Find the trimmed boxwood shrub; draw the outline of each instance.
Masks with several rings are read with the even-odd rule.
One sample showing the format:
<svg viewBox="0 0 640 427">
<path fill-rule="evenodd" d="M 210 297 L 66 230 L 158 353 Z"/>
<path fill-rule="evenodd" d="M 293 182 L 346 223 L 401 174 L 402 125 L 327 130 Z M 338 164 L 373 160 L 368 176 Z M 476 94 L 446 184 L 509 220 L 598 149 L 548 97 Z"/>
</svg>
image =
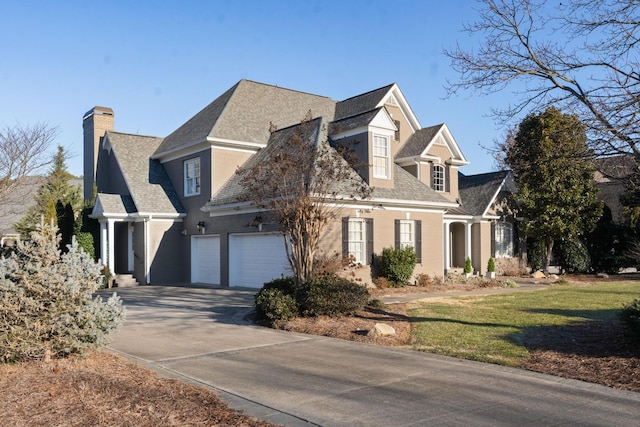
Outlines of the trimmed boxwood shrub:
<svg viewBox="0 0 640 427">
<path fill-rule="evenodd" d="M 266 286 L 255 296 L 256 316 L 256 321 L 263 322 L 272 325 L 279 322 L 284 322 L 292 319 L 297 316 L 299 311 L 298 304 L 294 296 L 276 288 L 267 288 Z"/>
<path fill-rule="evenodd" d="M 417 260 L 417 255 L 412 247 L 407 247 L 403 248 L 384 248 L 381 255 L 378 256 L 376 261 L 379 275 L 386 278 L 396 286 L 403 286 L 408 283 L 413 273 Z"/>
<path fill-rule="evenodd" d="M 268 282 L 263 285 L 263 289 L 277 289 L 281 291 L 285 294 L 291 295 L 295 295 L 296 290 L 295 281 L 293 277 L 286 277 L 276 278 Z"/>
<path fill-rule="evenodd" d="M 297 300 L 300 305 L 301 313 L 305 316 L 310 316 L 327 315 L 331 316 L 352 314 L 357 311 L 363 309 L 367 303 L 369 298 L 369 293 L 362 285 L 352 282 L 347 279 L 328 275 L 315 277 L 300 286 L 297 293 Z"/>
</svg>

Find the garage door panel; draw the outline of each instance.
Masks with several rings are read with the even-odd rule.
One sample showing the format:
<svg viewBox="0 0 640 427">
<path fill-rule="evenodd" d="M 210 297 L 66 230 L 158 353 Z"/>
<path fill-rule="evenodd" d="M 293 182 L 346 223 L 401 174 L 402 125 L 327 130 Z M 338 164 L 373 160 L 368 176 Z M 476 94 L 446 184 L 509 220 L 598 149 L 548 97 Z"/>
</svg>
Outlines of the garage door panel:
<svg viewBox="0 0 640 427">
<path fill-rule="evenodd" d="M 191 282 L 195 283 L 220 284 L 220 240 L 219 236 L 192 236 L 191 247 Z"/>
<path fill-rule="evenodd" d="M 229 280 L 231 286 L 242 286 L 260 288 L 266 282 L 283 275 L 291 275 L 291 270 L 285 251 L 283 236 L 278 234 L 261 234 L 229 235 Z"/>
</svg>

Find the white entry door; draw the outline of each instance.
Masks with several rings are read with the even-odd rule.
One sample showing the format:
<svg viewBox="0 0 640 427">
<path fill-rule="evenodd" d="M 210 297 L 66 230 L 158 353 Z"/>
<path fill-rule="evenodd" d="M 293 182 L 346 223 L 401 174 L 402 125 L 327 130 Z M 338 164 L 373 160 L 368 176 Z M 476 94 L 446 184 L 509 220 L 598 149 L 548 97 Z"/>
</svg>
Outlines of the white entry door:
<svg viewBox="0 0 640 427">
<path fill-rule="evenodd" d="M 251 234 L 234 234 L 229 236 L 229 278 L 230 286 L 239 286 L 261 288 L 265 282 L 284 276 L 292 275 L 285 249 L 283 236 L 279 234 L 271 234 L 253 233 Z"/>
<path fill-rule="evenodd" d="M 220 284 L 220 236 L 192 236 L 191 241 L 191 282 L 195 283 Z"/>
</svg>

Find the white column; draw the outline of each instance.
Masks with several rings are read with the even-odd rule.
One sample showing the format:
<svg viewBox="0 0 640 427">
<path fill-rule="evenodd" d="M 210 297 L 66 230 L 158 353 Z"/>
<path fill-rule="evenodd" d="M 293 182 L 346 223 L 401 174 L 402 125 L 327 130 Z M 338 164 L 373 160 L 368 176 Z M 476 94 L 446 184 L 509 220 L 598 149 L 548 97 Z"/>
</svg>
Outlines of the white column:
<svg viewBox="0 0 640 427">
<path fill-rule="evenodd" d="M 107 224 L 105 219 L 99 220 L 100 228 L 100 259 L 102 264 L 106 266 L 108 262 L 107 257 L 108 250 L 107 247 L 108 236 L 107 231 Z"/>
<path fill-rule="evenodd" d="M 471 221 L 466 223 L 465 232 L 465 258 L 467 257 L 471 258 L 472 256 L 472 240 L 471 236 L 472 230 L 472 225 Z"/>
<path fill-rule="evenodd" d="M 115 272 L 114 268 L 115 264 L 115 260 L 114 253 L 115 255 L 114 234 L 114 219 L 107 219 L 107 230 L 108 238 L 107 236 L 108 246 L 108 262 L 107 264 L 111 273 L 114 274 Z"/>
<path fill-rule="evenodd" d="M 150 218 L 144 220 L 144 246 L 145 259 L 144 264 L 145 268 L 146 284 L 151 284 L 150 267 L 150 259 L 149 240 L 150 236 L 149 229 L 149 222 Z"/>
<path fill-rule="evenodd" d="M 450 257 L 450 223 L 445 221 L 444 226 L 444 262 L 445 274 L 451 268 L 450 263 L 451 262 Z"/>
</svg>

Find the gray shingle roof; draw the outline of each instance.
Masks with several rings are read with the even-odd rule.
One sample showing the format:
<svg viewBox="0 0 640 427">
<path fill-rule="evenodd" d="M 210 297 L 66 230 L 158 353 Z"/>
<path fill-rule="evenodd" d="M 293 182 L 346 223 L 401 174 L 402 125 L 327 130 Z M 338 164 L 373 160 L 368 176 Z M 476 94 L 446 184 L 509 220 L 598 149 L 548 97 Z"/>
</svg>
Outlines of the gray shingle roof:
<svg viewBox="0 0 640 427">
<path fill-rule="evenodd" d="M 279 152 L 287 149 L 289 139 L 297 132 L 301 125 L 299 124 L 294 126 L 289 127 L 273 132 L 267 146 L 259 151 L 243 164 L 243 168 L 250 168 L 257 164 L 268 162 Z M 238 174 L 234 174 L 218 191 L 205 206 L 204 209 L 245 200 L 245 188 L 240 185 L 241 178 Z M 305 133 L 301 136 L 310 144 L 318 145 L 322 134 L 320 131 L 323 121 L 319 118 L 310 122 L 303 130 Z"/>
<path fill-rule="evenodd" d="M 158 148 L 156 155 L 180 147 L 203 141 L 207 138 L 214 138 L 266 144 L 270 137 L 270 124 L 283 128 L 297 124 L 311 111 L 312 117 L 323 117 L 327 120 L 333 119 L 336 102 L 330 98 L 245 80 L 241 80 L 166 138 Z"/>
<path fill-rule="evenodd" d="M 372 110 L 378 107 L 378 105 L 387 94 L 394 84 L 390 84 L 381 88 L 346 99 L 336 104 L 334 120 L 338 120 Z"/>
<path fill-rule="evenodd" d="M 505 180 L 511 173 L 507 170 L 501 171 L 467 176 L 459 172 L 459 190 L 462 207 L 467 211 L 473 215 L 482 215 L 490 205 Z"/>
<path fill-rule="evenodd" d="M 413 134 L 409 138 L 396 154 L 395 158 L 398 159 L 418 156 L 422 154 L 429 144 L 444 125 L 443 124 L 442 124 L 420 129 Z"/>
<path fill-rule="evenodd" d="M 401 200 L 438 204 L 451 202 L 441 195 L 417 179 L 398 165 L 394 165 L 394 188 L 382 188 L 374 187 L 370 198 L 388 200 Z M 239 175 L 234 175 L 214 196 L 210 202 L 205 205 L 204 210 L 245 200 L 244 189 L 240 184 L 240 179 Z M 261 150 L 246 162 L 244 167 L 250 167 L 256 164 L 267 161 L 279 151 L 287 148 L 287 141 L 295 130 L 295 126 L 274 133 L 267 147 Z M 345 186 L 344 182 L 337 182 L 333 190 L 338 194 L 348 196 L 352 190 L 351 186 Z M 321 134 L 318 127 L 313 134 L 309 132 L 308 137 L 311 143 L 319 143 Z M 363 181 L 354 169 L 352 179 Z M 317 119 L 317 126 L 322 126 L 321 121 Z M 339 156 L 336 151 L 334 155 Z"/>
<path fill-rule="evenodd" d="M 428 203 L 451 203 L 449 200 L 419 180 L 401 167 L 394 164 L 394 188 L 386 188 L 374 187 L 371 198 L 380 199 L 392 199 L 412 201 L 418 201 Z"/>
<path fill-rule="evenodd" d="M 167 214 L 184 213 L 185 211 L 162 165 L 156 160 L 149 159 L 162 142 L 162 138 L 127 134 L 109 131 L 107 136 L 120 166 L 123 176 L 131 193 L 131 197 L 135 207 L 135 211 L 143 213 L 160 213 Z"/>
<path fill-rule="evenodd" d="M 131 197 L 128 195 L 112 194 L 100 193 L 97 195 L 98 201 L 102 208 L 104 214 L 119 214 L 124 215 L 135 212 L 135 206 Z"/>
<path fill-rule="evenodd" d="M 368 125 L 375 117 L 380 111 L 382 107 L 369 111 L 367 111 L 357 115 L 338 120 L 332 122 L 330 126 L 330 135 L 336 134 L 349 131 L 355 129 Z"/>
</svg>

